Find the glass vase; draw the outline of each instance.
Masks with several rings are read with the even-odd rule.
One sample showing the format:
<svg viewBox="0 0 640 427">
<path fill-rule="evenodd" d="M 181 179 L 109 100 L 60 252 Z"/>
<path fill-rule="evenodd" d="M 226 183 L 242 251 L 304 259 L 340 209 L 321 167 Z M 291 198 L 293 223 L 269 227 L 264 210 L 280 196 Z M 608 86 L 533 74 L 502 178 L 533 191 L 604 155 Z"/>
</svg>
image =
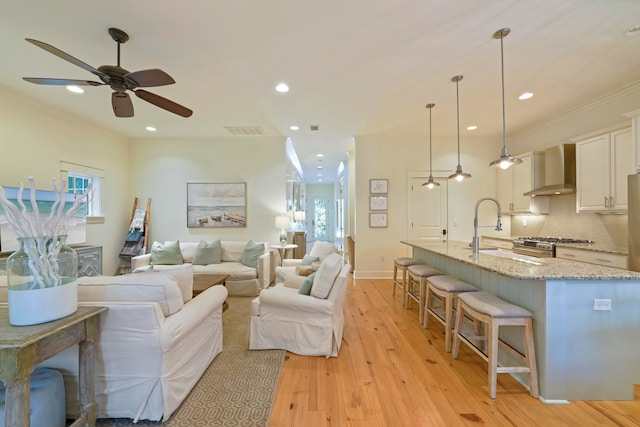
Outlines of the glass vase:
<svg viewBox="0 0 640 427">
<path fill-rule="evenodd" d="M 58 319 L 71 314 L 77 310 L 77 256 L 74 249 L 66 245 L 66 236 L 19 237 L 20 248 L 7 259 L 7 273 L 9 320 L 12 325 L 19 326 L 38 324 Z"/>
</svg>

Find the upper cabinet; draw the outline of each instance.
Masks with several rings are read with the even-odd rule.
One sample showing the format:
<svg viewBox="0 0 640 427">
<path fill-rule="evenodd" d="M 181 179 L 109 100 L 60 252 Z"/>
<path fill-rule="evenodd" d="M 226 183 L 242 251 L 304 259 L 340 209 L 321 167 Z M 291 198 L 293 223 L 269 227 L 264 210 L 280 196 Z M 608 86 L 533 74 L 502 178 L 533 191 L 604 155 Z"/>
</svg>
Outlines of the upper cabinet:
<svg viewBox="0 0 640 427">
<path fill-rule="evenodd" d="M 523 160 L 522 164 L 513 166 L 506 170 L 498 169 L 498 199 L 505 214 L 544 214 L 549 212 L 549 201 L 547 196 L 538 197 L 526 196 L 522 194 L 544 185 L 544 153 L 540 152 L 532 152 L 517 156 Z"/>
<path fill-rule="evenodd" d="M 635 163 L 632 156 L 631 135 L 631 127 L 619 128 L 601 132 L 602 133 L 575 139 L 576 147 L 576 203 L 578 212 L 623 213 L 627 211 L 627 175 L 635 172 Z"/>
<path fill-rule="evenodd" d="M 623 115 L 631 119 L 632 125 L 632 155 L 633 161 L 634 173 L 640 173 L 640 109 L 638 109 L 625 114 Z"/>
</svg>

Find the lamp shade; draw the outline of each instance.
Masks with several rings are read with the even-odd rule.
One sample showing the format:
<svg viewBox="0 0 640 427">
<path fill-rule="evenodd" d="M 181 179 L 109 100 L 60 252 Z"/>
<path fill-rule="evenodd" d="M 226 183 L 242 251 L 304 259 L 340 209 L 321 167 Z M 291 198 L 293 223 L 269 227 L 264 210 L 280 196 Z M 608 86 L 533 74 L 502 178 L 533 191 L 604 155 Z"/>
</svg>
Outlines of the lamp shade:
<svg viewBox="0 0 640 427">
<path fill-rule="evenodd" d="M 282 229 L 289 228 L 290 223 L 290 219 L 288 216 L 284 215 L 280 215 L 275 217 L 275 227 L 279 229 Z"/>
<path fill-rule="evenodd" d="M 305 221 L 305 211 L 295 211 L 294 214 L 294 220 L 297 221 Z"/>
</svg>

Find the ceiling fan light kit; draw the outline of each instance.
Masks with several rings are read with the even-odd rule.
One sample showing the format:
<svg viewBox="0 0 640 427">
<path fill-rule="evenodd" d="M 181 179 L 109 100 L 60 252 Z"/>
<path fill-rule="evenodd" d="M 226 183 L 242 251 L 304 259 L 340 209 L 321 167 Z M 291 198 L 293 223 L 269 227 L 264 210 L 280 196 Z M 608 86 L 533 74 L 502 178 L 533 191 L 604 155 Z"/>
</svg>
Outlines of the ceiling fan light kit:
<svg viewBox="0 0 640 427">
<path fill-rule="evenodd" d="M 507 169 L 511 166 L 521 164 L 522 162 L 521 158 L 512 157 L 509 153 L 506 142 L 506 124 L 505 101 L 504 76 L 504 63 L 503 44 L 503 40 L 510 32 L 510 28 L 502 28 L 494 33 L 493 38 L 500 39 L 501 49 L 501 74 L 502 96 L 502 106 L 503 138 L 503 146 L 501 154 L 499 158 L 489 163 L 491 167 L 499 167 L 502 169 Z"/>
<path fill-rule="evenodd" d="M 422 186 L 426 186 L 427 188 L 432 189 L 437 186 L 441 186 L 439 182 L 434 181 L 432 174 L 432 125 L 431 127 L 432 120 L 431 115 L 432 109 L 436 104 L 431 103 L 426 105 L 426 108 L 429 109 L 429 163 L 430 171 L 428 181 L 422 184 Z"/>
<path fill-rule="evenodd" d="M 194 113 L 190 109 L 165 98 L 142 89 L 137 89 L 143 87 L 154 87 L 174 84 L 175 80 L 161 69 L 152 69 L 130 72 L 120 66 L 120 45 L 130 40 L 128 34 L 118 28 L 109 28 L 108 32 L 117 45 L 117 65 L 103 65 L 95 68 L 72 56 L 46 43 L 26 37 L 27 41 L 54 55 L 90 72 L 99 78 L 102 82 L 86 80 L 50 78 L 43 78 L 23 77 L 24 80 L 31 83 L 49 85 L 101 86 L 106 85 L 110 86 L 113 91 L 112 96 L 112 108 L 116 117 L 130 117 L 134 116 L 133 104 L 127 91 L 133 92 L 137 97 L 165 110 L 183 117 L 189 117 Z"/>
<path fill-rule="evenodd" d="M 460 136 L 459 113 L 459 92 L 458 88 L 459 82 L 463 79 L 463 75 L 456 75 L 451 80 L 456 83 L 456 101 L 457 123 L 457 146 L 458 164 L 456 170 L 453 174 L 449 175 L 448 179 L 454 179 L 459 182 L 472 176 L 468 173 L 463 172 L 460 159 Z"/>
</svg>

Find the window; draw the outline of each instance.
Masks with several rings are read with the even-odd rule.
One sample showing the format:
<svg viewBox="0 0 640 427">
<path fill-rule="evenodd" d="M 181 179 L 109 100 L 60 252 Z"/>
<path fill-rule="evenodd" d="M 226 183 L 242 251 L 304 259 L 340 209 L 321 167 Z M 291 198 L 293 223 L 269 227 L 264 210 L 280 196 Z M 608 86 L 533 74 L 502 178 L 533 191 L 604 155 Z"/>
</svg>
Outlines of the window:
<svg viewBox="0 0 640 427">
<path fill-rule="evenodd" d="M 67 174 L 67 192 L 80 195 L 86 193 L 90 186 L 92 187 L 93 193 L 88 199 L 87 208 L 87 216 L 92 217 L 101 217 L 102 215 L 101 206 L 100 177 L 81 174 L 69 171 Z"/>
</svg>

